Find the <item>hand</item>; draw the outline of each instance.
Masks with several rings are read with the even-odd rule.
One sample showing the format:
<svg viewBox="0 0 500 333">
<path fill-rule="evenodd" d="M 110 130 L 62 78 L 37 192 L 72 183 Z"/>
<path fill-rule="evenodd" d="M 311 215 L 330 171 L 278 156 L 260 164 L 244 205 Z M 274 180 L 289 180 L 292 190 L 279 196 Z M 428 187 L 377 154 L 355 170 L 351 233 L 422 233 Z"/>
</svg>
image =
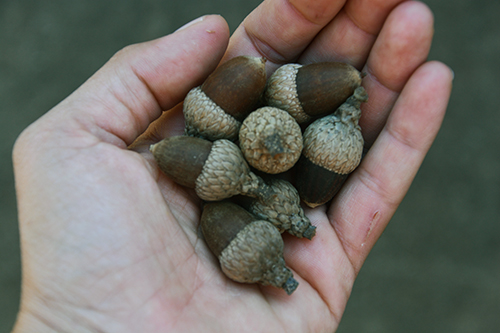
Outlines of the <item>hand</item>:
<svg viewBox="0 0 500 333">
<path fill-rule="evenodd" d="M 23 277 L 21 307 L 15 331 L 96 331 L 147 332 L 184 331 L 331 332 L 337 328 L 357 274 L 366 257 L 402 200 L 439 129 L 451 91 L 452 72 L 440 62 L 426 62 L 433 31 L 432 14 L 424 4 L 417 2 L 353 0 L 343 1 L 268 0 L 252 12 L 229 40 L 228 26 L 220 16 L 206 16 L 165 38 L 124 48 L 80 88 L 24 131 L 14 146 L 14 159 L 22 248 Z M 300 285 L 290 297 L 278 288 L 233 283 L 223 275 L 216 260 L 197 233 L 200 213 L 199 200 L 189 191 L 173 183 L 158 170 L 147 147 L 166 136 L 183 134 L 183 117 L 178 104 L 192 87 L 199 85 L 220 61 L 242 54 L 266 56 L 271 71 L 284 62 L 346 61 L 367 73 L 363 83 L 369 94 L 360 124 L 370 150 L 329 207 L 323 206 L 306 212 L 318 231 L 312 241 L 285 236 L 285 258 Z"/>
</svg>

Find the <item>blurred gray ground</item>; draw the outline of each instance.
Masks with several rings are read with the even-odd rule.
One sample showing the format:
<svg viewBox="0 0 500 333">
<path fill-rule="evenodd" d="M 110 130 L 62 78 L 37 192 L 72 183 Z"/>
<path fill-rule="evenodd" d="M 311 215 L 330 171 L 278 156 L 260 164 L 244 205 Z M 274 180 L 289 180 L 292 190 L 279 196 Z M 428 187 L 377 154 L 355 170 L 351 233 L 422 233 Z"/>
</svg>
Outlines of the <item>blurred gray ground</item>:
<svg viewBox="0 0 500 333">
<path fill-rule="evenodd" d="M 430 57 L 447 63 L 455 72 L 454 90 L 443 127 L 404 201 L 362 268 L 338 332 L 497 332 L 500 326 L 500 115 L 497 95 L 500 91 L 500 25 L 498 21 L 500 2 L 483 0 L 425 0 L 435 14 L 435 37 Z M 9 332 L 14 322 L 19 302 L 20 284 L 20 263 L 15 194 L 11 161 L 11 150 L 15 139 L 21 131 L 80 85 L 119 49 L 129 44 L 144 41 L 170 33 L 183 24 L 203 14 L 218 13 L 227 19 L 233 32 L 239 22 L 260 2 L 256 0 L 204 0 L 162 1 L 158 0 L 68 1 L 56 0 L 49 2 L 22 0 L 13 1 L 3 0 L 0 4 L 0 229 L 0 332 Z"/>
</svg>

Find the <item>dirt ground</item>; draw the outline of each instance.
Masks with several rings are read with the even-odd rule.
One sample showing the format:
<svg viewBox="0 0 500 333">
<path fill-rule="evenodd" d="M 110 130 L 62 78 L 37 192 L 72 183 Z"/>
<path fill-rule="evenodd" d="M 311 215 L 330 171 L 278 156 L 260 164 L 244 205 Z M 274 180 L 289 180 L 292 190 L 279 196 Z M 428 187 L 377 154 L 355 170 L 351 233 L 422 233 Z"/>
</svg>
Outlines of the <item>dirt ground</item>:
<svg viewBox="0 0 500 333">
<path fill-rule="evenodd" d="M 338 332 L 493 332 L 500 326 L 500 114 L 496 97 L 500 91 L 500 25 L 498 21 L 500 1 L 482 0 L 425 0 L 435 14 L 435 36 L 430 58 L 446 62 L 455 72 L 454 89 L 446 117 L 438 137 L 400 208 L 370 255 L 360 273 Z M 9 332 L 14 322 L 19 302 L 20 284 L 20 258 L 11 151 L 15 139 L 22 130 L 78 87 L 111 56 L 122 47 L 168 34 L 191 19 L 207 13 L 219 13 L 227 19 L 232 29 L 260 2 L 256 0 L 197 0 L 167 1 L 151 0 L 69 1 L 55 0 L 50 2 L 20 0 L 0 2 L 0 176 L 0 332 Z"/>
</svg>

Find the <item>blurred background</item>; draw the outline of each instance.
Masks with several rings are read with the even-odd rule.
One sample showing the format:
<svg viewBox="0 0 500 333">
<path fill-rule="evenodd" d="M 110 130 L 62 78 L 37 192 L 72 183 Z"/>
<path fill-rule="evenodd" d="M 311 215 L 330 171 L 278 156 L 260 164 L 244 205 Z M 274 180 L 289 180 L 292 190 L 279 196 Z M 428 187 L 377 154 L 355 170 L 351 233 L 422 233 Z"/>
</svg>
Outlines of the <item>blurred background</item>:
<svg viewBox="0 0 500 333">
<path fill-rule="evenodd" d="M 435 36 L 429 59 L 442 60 L 455 71 L 454 89 L 443 126 L 405 199 L 360 272 L 338 332 L 498 332 L 500 325 L 500 117 L 497 97 L 500 92 L 500 25 L 498 21 L 500 2 L 484 0 L 424 0 L 435 14 Z M 98 1 L 80 0 L 66 1 L 2 0 L 0 4 L 0 313 L 0 333 L 11 331 L 18 310 L 20 289 L 20 254 L 11 153 L 13 142 L 22 130 L 78 87 L 117 51 L 126 45 L 156 38 L 172 32 L 185 23 L 203 14 L 216 13 L 226 17 L 232 32 L 244 17 L 259 4 L 259 0 L 118 0 Z"/>
</svg>

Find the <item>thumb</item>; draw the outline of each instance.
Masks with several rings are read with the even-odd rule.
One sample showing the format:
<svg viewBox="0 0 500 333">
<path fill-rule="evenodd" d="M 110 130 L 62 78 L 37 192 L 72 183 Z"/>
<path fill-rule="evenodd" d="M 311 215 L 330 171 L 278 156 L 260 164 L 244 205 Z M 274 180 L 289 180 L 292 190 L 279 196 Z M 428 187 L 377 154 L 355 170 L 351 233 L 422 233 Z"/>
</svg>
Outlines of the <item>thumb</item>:
<svg viewBox="0 0 500 333">
<path fill-rule="evenodd" d="M 200 84 L 215 68 L 225 52 L 229 38 L 229 28 L 224 19 L 218 15 L 202 16 L 187 24 L 170 35 L 148 42 L 128 46 L 118 52 L 96 73 L 75 92 L 31 126 L 36 128 L 33 132 L 53 133 L 59 129 L 67 136 L 83 130 L 90 133 L 98 139 L 122 147 L 130 145 L 148 126 L 151 122 L 160 116 L 162 110 L 168 110 L 180 102 L 191 88 Z"/>
</svg>

